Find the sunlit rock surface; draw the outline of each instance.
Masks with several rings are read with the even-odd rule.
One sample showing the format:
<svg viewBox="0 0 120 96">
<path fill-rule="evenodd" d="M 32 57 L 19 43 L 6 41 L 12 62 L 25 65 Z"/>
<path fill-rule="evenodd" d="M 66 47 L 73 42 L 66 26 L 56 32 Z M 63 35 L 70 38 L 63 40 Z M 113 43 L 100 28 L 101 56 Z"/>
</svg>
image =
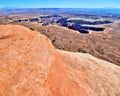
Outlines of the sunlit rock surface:
<svg viewBox="0 0 120 96">
<path fill-rule="evenodd" d="M 32 31 L 22 26 L 16 25 L 0 25 L 0 96 L 119 96 L 120 94 L 120 67 L 111 63 L 98 59 L 88 54 L 82 53 L 74 53 L 70 52 L 62 51 L 55 49 L 48 38 L 35 31 Z"/>
</svg>

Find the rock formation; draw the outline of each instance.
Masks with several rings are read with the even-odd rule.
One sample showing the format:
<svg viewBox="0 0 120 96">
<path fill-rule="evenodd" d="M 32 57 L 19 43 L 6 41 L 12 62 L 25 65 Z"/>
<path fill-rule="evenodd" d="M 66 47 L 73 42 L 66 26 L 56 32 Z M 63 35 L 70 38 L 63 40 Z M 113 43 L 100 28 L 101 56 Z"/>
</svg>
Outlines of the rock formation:
<svg viewBox="0 0 120 96">
<path fill-rule="evenodd" d="M 109 62 L 98 59 L 88 54 L 82 53 L 77 53 L 62 51 L 55 49 L 48 38 L 35 31 L 32 31 L 22 26 L 16 25 L 0 25 L 0 96 L 119 96 L 120 94 L 120 67 Z"/>
</svg>

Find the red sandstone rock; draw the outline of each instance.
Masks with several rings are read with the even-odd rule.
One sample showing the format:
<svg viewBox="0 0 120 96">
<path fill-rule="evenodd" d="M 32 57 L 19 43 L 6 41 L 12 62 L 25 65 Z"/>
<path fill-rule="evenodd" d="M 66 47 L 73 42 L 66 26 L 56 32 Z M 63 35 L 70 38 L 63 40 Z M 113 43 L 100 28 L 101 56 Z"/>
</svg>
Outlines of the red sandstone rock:
<svg viewBox="0 0 120 96">
<path fill-rule="evenodd" d="M 67 52 L 54 49 L 49 39 L 46 37 L 37 32 L 29 30 L 30 29 L 20 26 L 16 25 L 1 25 L 0 28 L 0 96 L 119 96 L 120 94 L 120 67 L 111 63 L 98 59 L 87 54 Z"/>
</svg>

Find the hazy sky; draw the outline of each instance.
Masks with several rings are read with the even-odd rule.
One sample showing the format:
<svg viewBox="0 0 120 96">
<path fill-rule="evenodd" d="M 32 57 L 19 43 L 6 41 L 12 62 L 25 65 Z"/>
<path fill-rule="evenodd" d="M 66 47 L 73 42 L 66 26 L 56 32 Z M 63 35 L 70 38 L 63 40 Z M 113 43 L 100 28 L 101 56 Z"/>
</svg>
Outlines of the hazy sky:
<svg viewBox="0 0 120 96">
<path fill-rule="evenodd" d="M 0 7 L 6 7 L 4 6 L 15 7 L 34 8 L 50 8 L 48 7 L 53 8 L 60 8 L 58 7 L 63 8 L 100 8 L 111 7 L 120 8 L 120 0 L 0 0 Z"/>
</svg>

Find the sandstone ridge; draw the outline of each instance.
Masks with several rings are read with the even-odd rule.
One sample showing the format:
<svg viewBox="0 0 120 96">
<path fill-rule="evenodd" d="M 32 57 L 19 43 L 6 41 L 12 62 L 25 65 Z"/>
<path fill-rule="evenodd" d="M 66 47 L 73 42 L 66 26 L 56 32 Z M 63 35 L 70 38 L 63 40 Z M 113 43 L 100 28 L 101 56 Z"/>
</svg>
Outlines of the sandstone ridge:
<svg viewBox="0 0 120 96">
<path fill-rule="evenodd" d="M 103 60 L 98 59 L 88 54 L 82 53 L 78 53 L 62 51 L 55 49 L 48 38 L 35 31 L 32 31 L 25 27 L 17 25 L 0 25 L 0 96 L 119 96 L 120 94 L 120 67 L 118 66 Z"/>
</svg>

